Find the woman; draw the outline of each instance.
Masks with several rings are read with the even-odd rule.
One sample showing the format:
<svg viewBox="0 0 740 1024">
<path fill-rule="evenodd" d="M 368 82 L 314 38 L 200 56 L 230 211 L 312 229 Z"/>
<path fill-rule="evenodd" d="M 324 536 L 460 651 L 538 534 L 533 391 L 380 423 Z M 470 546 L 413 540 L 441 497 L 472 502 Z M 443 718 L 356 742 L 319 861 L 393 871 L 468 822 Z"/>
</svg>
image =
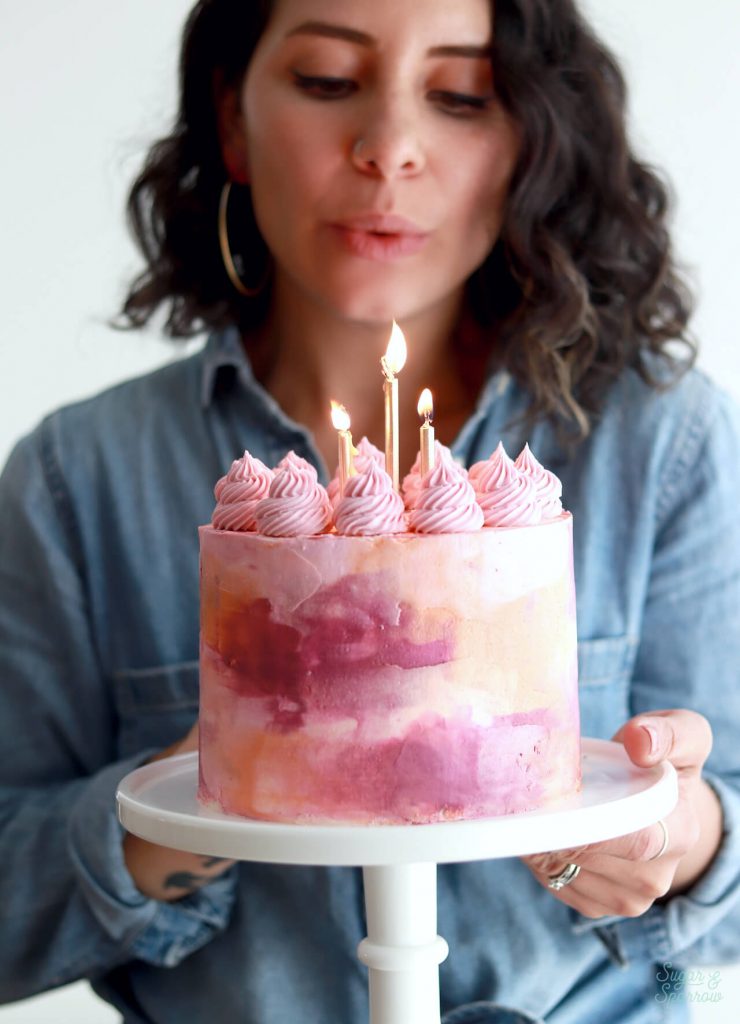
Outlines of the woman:
<svg viewBox="0 0 740 1024">
<path fill-rule="evenodd" d="M 279 0 L 249 5 L 236 0 L 206 0 L 194 8 L 184 37 L 181 114 L 174 135 L 155 146 L 131 196 L 130 213 L 148 263 L 124 305 L 127 323 L 140 326 L 165 301 L 170 334 L 213 333 L 202 354 L 49 417 L 12 455 L 1 485 L 3 742 L 3 853 L 8 877 L 2 994 L 9 1000 L 86 975 L 129 1021 L 275 1020 L 365 1020 L 366 979 L 353 951 L 365 933 L 359 872 L 230 864 L 156 847 L 120 833 L 113 797 L 120 777 L 145 760 L 194 747 L 197 704 L 197 524 L 210 518 L 213 483 L 245 447 L 272 466 L 292 447 L 327 475 L 336 444 L 325 410 L 336 395 L 352 410 L 354 432 L 380 439 L 379 362 L 393 317 L 401 321 L 412 350 L 402 381 L 407 395 L 429 385 L 437 398 L 436 433 L 469 463 L 488 455 L 500 438 L 514 452 L 528 439 L 540 459 L 559 473 L 575 520 L 583 732 L 619 739 L 638 766 L 669 758 L 679 770 L 681 801 L 664 822 L 616 841 L 519 860 L 446 866 L 439 871 L 439 926 L 452 951 L 440 970 L 444 1021 L 648 1022 L 686 1011 L 662 989 L 663 964 L 736 956 L 740 942 L 735 666 L 740 650 L 740 488 L 730 466 L 740 434 L 735 413 L 706 380 L 670 355 L 668 342 L 684 339 L 689 307 L 671 265 L 663 187 L 626 147 L 621 74 L 567 0 L 394 4 L 389 0 Z M 409 468 L 419 421 L 408 406 L 401 421 L 401 466 Z"/>
</svg>

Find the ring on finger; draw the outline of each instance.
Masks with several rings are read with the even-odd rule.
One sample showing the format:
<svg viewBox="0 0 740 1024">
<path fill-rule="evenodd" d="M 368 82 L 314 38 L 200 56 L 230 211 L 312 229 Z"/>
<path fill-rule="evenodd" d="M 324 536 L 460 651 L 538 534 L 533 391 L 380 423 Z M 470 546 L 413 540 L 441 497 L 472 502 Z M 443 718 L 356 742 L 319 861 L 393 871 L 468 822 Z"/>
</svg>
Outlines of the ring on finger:
<svg viewBox="0 0 740 1024">
<path fill-rule="evenodd" d="M 662 819 L 659 819 L 657 823 L 661 827 L 663 834 L 663 841 L 660 850 L 649 859 L 648 862 L 656 860 L 663 856 L 668 848 L 669 844 L 669 835 L 667 827 L 665 823 Z"/>
<path fill-rule="evenodd" d="M 578 864 L 570 863 L 559 873 L 548 877 L 548 887 L 554 891 L 558 891 L 572 883 L 579 875 L 581 868 Z"/>
</svg>

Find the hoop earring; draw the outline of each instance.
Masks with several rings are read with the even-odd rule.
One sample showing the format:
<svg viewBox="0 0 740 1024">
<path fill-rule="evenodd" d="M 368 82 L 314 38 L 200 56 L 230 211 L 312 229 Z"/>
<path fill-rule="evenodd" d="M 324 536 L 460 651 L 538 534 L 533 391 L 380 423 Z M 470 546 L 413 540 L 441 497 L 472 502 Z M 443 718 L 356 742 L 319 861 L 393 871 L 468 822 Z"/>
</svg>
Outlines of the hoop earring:
<svg viewBox="0 0 740 1024">
<path fill-rule="evenodd" d="M 231 249 L 228 233 L 227 217 L 229 200 L 232 187 L 232 181 L 227 181 L 222 188 L 219 205 L 218 220 L 218 231 L 220 250 L 225 269 L 230 281 L 236 290 L 244 297 L 253 298 L 257 296 L 264 290 L 272 269 L 269 254 L 266 268 L 260 280 L 256 286 L 252 287 L 247 286 L 240 276 Z"/>
</svg>

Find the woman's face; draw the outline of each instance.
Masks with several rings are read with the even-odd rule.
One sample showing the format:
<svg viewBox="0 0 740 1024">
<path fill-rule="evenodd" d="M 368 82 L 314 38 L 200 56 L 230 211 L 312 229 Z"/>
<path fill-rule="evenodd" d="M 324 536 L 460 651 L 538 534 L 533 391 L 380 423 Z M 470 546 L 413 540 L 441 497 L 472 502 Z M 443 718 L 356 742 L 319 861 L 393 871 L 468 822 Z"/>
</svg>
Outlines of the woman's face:
<svg viewBox="0 0 740 1024">
<path fill-rule="evenodd" d="M 285 286 L 351 320 L 385 323 L 422 313 L 452 296 L 487 256 L 499 235 L 507 192 L 518 151 L 517 130 L 495 97 L 489 54 L 493 30 L 489 0 L 277 0 L 271 19 L 253 57 L 241 90 L 240 109 L 222 129 L 227 167 L 244 169 L 250 182 L 256 217 Z"/>
</svg>

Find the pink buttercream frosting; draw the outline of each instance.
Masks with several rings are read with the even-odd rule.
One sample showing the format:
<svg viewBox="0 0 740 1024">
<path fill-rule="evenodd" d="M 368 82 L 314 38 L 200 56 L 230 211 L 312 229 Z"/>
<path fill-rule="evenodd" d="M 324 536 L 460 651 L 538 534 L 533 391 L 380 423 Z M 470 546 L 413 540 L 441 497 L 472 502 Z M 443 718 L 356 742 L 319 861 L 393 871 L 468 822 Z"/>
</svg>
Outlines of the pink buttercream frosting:
<svg viewBox="0 0 740 1024">
<path fill-rule="evenodd" d="M 562 484 L 558 477 L 541 465 L 532 453 L 527 443 L 516 460 L 515 465 L 518 470 L 533 481 L 536 487 L 537 503 L 543 520 L 555 518 L 563 512 L 563 507 L 560 499 L 562 495 Z"/>
<path fill-rule="evenodd" d="M 382 451 L 369 441 L 367 437 L 363 437 L 357 446 L 354 463 L 358 473 L 362 472 L 367 462 L 372 460 L 380 469 L 385 469 L 385 455 Z"/>
<path fill-rule="evenodd" d="M 267 536 L 310 536 L 323 533 L 330 526 L 332 509 L 326 489 L 319 483 L 315 468 L 291 451 L 279 464 L 269 490 L 269 495 L 260 502 L 256 510 L 257 532 Z"/>
<path fill-rule="evenodd" d="M 410 471 L 404 478 L 401 486 L 401 490 L 407 510 L 413 509 L 421 486 L 421 453 L 419 452 Z M 454 457 L 449 448 L 439 442 L 435 442 L 435 453 L 443 452 L 450 460 L 454 461 Z"/>
<path fill-rule="evenodd" d="M 470 483 L 474 486 L 478 477 L 487 464 L 487 460 L 483 460 L 472 464 L 468 470 L 468 478 Z"/>
<path fill-rule="evenodd" d="M 340 498 L 340 484 L 338 471 L 330 481 L 327 488 L 327 492 L 330 503 L 334 509 Z"/>
<path fill-rule="evenodd" d="M 385 454 L 364 436 L 356 447 L 353 461 L 356 472 L 362 472 L 368 458 L 376 463 L 381 468 L 385 468 Z M 334 477 L 330 482 L 327 490 L 331 504 L 335 508 L 341 497 L 340 492 L 339 469 L 338 466 Z"/>
<path fill-rule="evenodd" d="M 532 479 L 517 469 L 514 462 L 506 453 L 500 442 L 495 451 L 489 458 L 472 466 L 469 477 L 473 485 L 478 503 L 483 510 L 485 526 L 496 527 L 533 525 L 540 522 L 542 516 L 537 497 L 536 485 Z"/>
<path fill-rule="evenodd" d="M 455 463 L 447 449 L 437 443 L 435 447 L 435 466 L 423 477 L 415 505 L 411 512 L 409 521 L 412 530 L 421 533 L 454 533 L 475 531 L 483 526 L 484 519 L 482 510 L 476 501 L 474 490 L 468 480 L 466 471 Z"/>
<path fill-rule="evenodd" d="M 414 507 L 421 484 L 421 454 L 419 452 L 411 469 L 402 481 L 401 490 L 406 508 L 410 510 Z"/>
<path fill-rule="evenodd" d="M 335 513 L 335 526 L 339 534 L 358 536 L 375 536 L 399 533 L 406 531 L 403 500 L 395 490 L 391 479 L 385 470 L 372 457 L 363 461 L 362 469 L 347 481 L 342 499 L 338 502 Z"/>
<path fill-rule="evenodd" d="M 274 474 L 268 467 L 245 451 L 243 457 L 233 461 L 228 473 L 217 482 L 214 491 L 217 503 L 212 516 L 212 525 L 217 529 L 244 532 L 256 531 L 256 522 L 255 513 L 258 503 L 267 496 Z"/>
</svg>

